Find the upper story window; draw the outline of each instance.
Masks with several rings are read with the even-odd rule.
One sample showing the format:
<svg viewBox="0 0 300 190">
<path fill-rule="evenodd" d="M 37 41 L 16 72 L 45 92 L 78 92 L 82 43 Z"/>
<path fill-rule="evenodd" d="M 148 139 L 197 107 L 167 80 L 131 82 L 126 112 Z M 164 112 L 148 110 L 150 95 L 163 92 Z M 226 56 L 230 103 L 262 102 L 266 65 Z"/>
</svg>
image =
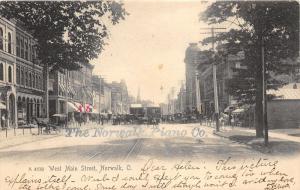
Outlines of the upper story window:
<svg viewBox="0 0 300 190">
<path fill-rule="evenodd" d="M 12 37 L 10 32 L 8 32 L 8 53 L 12 53 Z"/>
<path fill-rule="evenodd" d="M 4 42 L 3 38 L 4 40 L 3 31 L 3 30 L 0 26 L 0 49 L 3 50 L 4 48 L 4 43 L 2 42 Z"/>
<path fill-rule="evenodd" d="M 25 39 L 25 58 L 27 61 L 29 57 L 28 54 L 28 50 L 29 46 L 28 48 L 29 43 L 28 45 L 28 39 Z"/>
<path fill-rule="evenodd" d="M 33 74 L 29 73 L 29 85 L 27 86 L 32 87 L 32 75 Z"/>
<path fill-rule="evenodd" d="M 40 76 L 38 76 L 38 88 L 42 90 L 43 85 L 42 87 L 43 84 L 43 81 L 42 81 Z"/>
<path fill-rule="evenodd" d="M 32 81 L 32 87 L 35 88 L 36 88 L 35 81 L 35 75 L 33 73 L 32 78 L 33 78 Z"/>
<path fill-rule="evenodd" d="M 24 57 L 27 61 L 28 59 L 28 48 L 29 50 L 28 43 L 28 39 L 25 39 L 25 55 Z"/>
<path fill-rule="evenodd" d="M 24 58 L 24 38 L 22 37 L 20 41 L 21 45 L 21 58 Z"/>
<path fill-rule="evenodd" d="M 12 83 L 12 69 L 10 65 L 8 68 L 8 82 Z"/>
<path fill-rule="evenodd" d="M 29 76 L 27 70 L 25 73 L 25 86 L 28 86 L 29 83 L 28 82 Z"/>
<path fill-rule="evenodd" d="M 24 85 L 25 85 L 25 81 L 24 70 L 22 68 L 21 73 L 21 84 Z"/>
<path fill-rule="evenodd" d="M 20 51 L 21 45 L 20 39 L 17 35 L 16 40 L 16 54 L 19 58 L 20 57 L 20 53 L 21 49 Z"/>
<path fill-rule="evenodd" d="M 4 81 L 3 80 L 3 65 L 4 64 L 0 63 L 0 80 Z"/>
<path fill-rule="evenodd" d="M 33 44 L 31 47 L 31 58 L 33 62 L 35 58 L 35 46 Z"/>
<path fill-rule="evenodd" d="M 19 66 L 17 66 L 16 71 L 16 76 L 17 84 L 20 84 L 20 70 Z"/>
</svg>

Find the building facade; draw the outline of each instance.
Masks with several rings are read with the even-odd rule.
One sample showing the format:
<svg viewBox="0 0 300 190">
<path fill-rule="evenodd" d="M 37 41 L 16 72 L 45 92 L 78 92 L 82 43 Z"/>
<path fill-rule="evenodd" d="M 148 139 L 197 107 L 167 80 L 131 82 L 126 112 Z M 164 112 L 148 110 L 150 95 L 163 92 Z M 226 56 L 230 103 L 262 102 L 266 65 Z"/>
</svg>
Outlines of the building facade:
<svg viewBox="0 0 300 190">
<path fill-rule="evenodd" d="M 4 18 L 0 18 L 0 86 L 1 100 L 0 105 L 1 113 L 1 117 L 6 118 L 4 123 L 2 118 L 1 126 L 12 127 L 16 127 L 23 124 L 30 123 L 34 117 L 42 117 L 44 113 L 44 97 L 43 76 L 41 63 L 38 61 L 36 49 L 37 43 L 33 36 L 27 31 L 25 26 L 21 23 L 14 20 L 10 21 Z"/>
<path fill-rule="evenodd" d="M 83 113 L 90 113 L 93 109 L 93 94 L 92 75 L 93 67 L 90 63 L 84 64 L 80 64 L 81 69 L 72 71 L 64 70 L 66 71 L 50 71 L 49 78 L 49 115 L 58 114 Z"/>
<path fill-rule="evenodd" d="M 115 114 L 125 114 L 129 113 L 130 104 L 129 101 L 127 87 L 126 82 L 123 80 L 122 79 L 120 83 L 113 81 L 111 84 L 111 105 L 112 113 Z"/>
<path fill-rule="evenodd" d="M 188 48 L 186 49 L 184 63 L 185 61 L 186 77 L 186 107 L 187 111 L 191 111 L 195 109 L 197 105 L 196 94 L 196 73 L 195 73 L 197 65 L 198 65 L 199 58 L 199 54 L 201 51 L 197 43 L 190 43 Z"/>
<path fill-rule="evenodd" d="M 1 128 L 6 127 L 17 126 L 16 101 L 17 98 L 15 85 L 16 83 L 16 79 L 15 75 L 16 69 L 16 45 L 15 47 L 16 39 L 16 22 L 5 19 L 0 17 L 0 91 L 1 95 L 0 98 Z M 1 119 L 5 117 L 5 120 Z"/>
<path fill-rule="evenodd" d="M 233 69 L 238 68 L 243 68 L 242 61 L 244 58 L 243 52 L 239 52 L 237 55 L 233 55 L 229 54 L 217 65 L 217 83 L 218 95 L 219 111 L 224 111 L 227 107 L 236 103 L 235 98 L 228 94 L 229 81 L 235 73 Z M 214 90 L 213 75 L 212 62 L 207 64 L 199 64 L 197 68 L 200 95 L 201 109 L 203 115 L 210 116 L 214 113 L 215 109 L 214 102 Z"/>
<path fill-rule="evenodd" d="M 111 114 L 111 88 L 109 84 L 102 78 L 98 76 L 94 76 L 92 77 L 93 83 L 93 94 L 94 96 L 93 107 L 95 111 L 96 112 L 106 114 Z"/>
<path fill-rule="evenodd" d="M 33 36 L 27 32 L 21 24 L 16 26 L 16 80 L 17 102 L 17 113 L 19 122 L 25 121 L 26 123 L 30 123 L 34 117 L 43 117 L 45 112 L 44 107 L 44 95 L 45 93 L 43 81 L 43 69 L 40 62 L 38 61 L 37 56 L 36 47 L 37 43 Z"/>
</svg>

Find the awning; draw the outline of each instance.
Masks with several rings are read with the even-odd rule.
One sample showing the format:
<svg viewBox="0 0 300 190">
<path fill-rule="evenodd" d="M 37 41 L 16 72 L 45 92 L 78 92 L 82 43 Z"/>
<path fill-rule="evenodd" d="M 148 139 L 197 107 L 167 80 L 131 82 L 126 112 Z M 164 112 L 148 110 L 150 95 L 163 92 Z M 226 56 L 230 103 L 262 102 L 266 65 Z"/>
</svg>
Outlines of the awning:
<svg viewBox="0 0 300 190">
<path fill-rule="evenodd" d="M 0 109 L 6 109 L 6 105 L 4 103 L 0 102 Z"/>
<path fill-rule="evenodd" d="M 67 102 L 68 110 L 68 112 L 79 112 L 79 109 L 75 106 L 76 105 L 71 102 Z"/>
<path fill-rule="evenodd" d="M 227 113 L 231 112 L 236 108 L 233 106 L 229 106 L 225 108 L 224 112 L 228 112 Z"/>
<path fill-rule="evenodd" d="M 239 108 L 235 109 L 232 113 L 235 113 L 236 114 L 244 112 L 245 110 L 241 108 Z"/>
<path fill-rule="evenodd" d="M 81 113 L 85 112 L 85 110 L 83 106 L 81 106 L 83 105 L 77 102 L 74 102 L 75 105 L 79 113 L 80 111 Z"/>
<path fill-rule="evenodd" d="M 93 108 L 94 107 L 90 104 L 85 104 L 85 112 L 90 113 L 88 112 L 92 112 Z"/>
</svg>

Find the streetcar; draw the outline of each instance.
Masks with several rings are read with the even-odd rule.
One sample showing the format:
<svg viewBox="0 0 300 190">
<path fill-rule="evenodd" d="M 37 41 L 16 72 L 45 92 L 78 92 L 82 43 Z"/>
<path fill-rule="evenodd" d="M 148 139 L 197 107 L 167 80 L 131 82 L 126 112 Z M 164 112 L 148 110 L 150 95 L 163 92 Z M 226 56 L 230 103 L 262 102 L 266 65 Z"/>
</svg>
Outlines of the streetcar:
<svg viewBox="0 0 300 190">
<path fill-rule="evenodd" d="M 140 104 L 132 104 L 130 108 L 130 114 L 133 115 L 134 119 L 134 122 L 138 124 L 157 124 L 160 122 L 161 114 L 161 108 L 158 106 L 143 106 Z"/>
</svg>

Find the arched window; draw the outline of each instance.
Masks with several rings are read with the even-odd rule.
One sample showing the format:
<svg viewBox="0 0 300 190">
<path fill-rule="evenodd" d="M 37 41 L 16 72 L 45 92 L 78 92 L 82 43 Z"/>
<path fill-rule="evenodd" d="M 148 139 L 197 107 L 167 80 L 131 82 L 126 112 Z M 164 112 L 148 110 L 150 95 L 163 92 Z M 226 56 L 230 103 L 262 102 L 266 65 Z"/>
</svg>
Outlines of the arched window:
<svg viewBox="0 0 300 190">
<path fill-rule="evenodd" d="M 3 65 L 4 64 L 0 63 L 0 80 L 4 81 L 3 80 Z"/>
<path fill-rule="evenodd" d="M 41 76 L 37 77 L 39 78 L 39 85 L 38 83 L 39 89 L 41 89 L 42 91 L 43 87 L 43 81 L 41 80 Z"/>
<path fill-rule="evenodd" d="M 0 49 L 3 50 L 3 44 L 4 46 L 3 41 L 4 37 L 3 34 L 3 30 L 0 26 Z"/>
<path fill-rule="evenodd" d="M 36 74 L 35 79 L 35 88 L 39 89 L 37 88 L 39 88 L 38 85 L 38 76 Z"/>
<path fill-rule="evenodd" d="M 20 68 L 18 67 L 17 66 L 16 75 L 17 84 L 20 84 Z"/>
<path fill-rule="evenodd" d="M 25 55 L 24 57 L 27 61 L 28 59 L 28 47 L 29 49 L 28 43 L 28 39 L 25 39 Z"/>
<path fill-rule="evenodd" d="M 32 87 L 32 75 L 33 74 L 29 73 L 29 85 L 27 86 Z"/>
<path fill-rule="evenodd" d="M 28 80 L 29 78 L 27 70 L 25 73 L 25 86 L 28 86 Z"/>
<path fill-rule="evenodd" d="M 8 53 L 12 53 L 12 37 L 10 31 L 8 34 Z"/>
<path fill-rule="evenodd" d="M 25 70 L 21 69 L 21 84 L 24 85 L 25 85 L 25 82 L 24 71 Z"/>
<path fill-rule="evenodd" d="M 33 75 L 32 87 L 35 88 L 36 88 L 35 81 L 35 75 Z"/>
<path fill-rule="evenodd" d="M 20 57 L 21 45 L 20 38 L 18 35 L 16 38 L 16 54 L 19 58 Z"/>
<path fill-rule="evenodd" d="M 12 83 L 12 69 L 10 65 L 8 68 L 8 82 Z"/>
</svg>

